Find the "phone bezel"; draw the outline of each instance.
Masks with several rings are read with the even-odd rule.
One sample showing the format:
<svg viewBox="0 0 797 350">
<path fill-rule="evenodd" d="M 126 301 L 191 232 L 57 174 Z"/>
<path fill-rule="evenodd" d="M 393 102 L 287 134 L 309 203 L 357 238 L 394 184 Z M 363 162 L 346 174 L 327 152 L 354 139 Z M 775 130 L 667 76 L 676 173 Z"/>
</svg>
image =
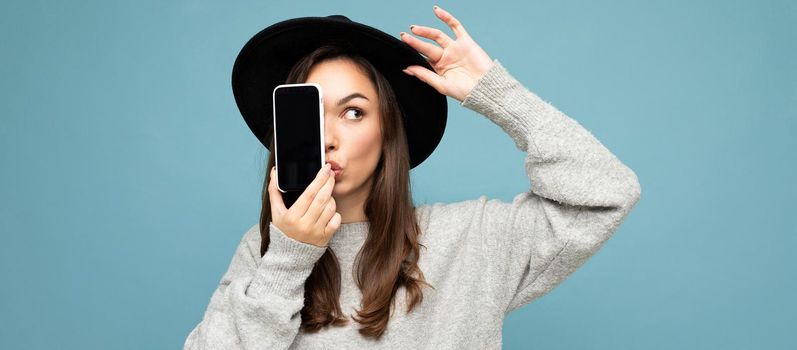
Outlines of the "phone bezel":
<svg viewBox="0 0 797 350">
<path fill-rule="evenodd" d="M 279 185 L 279 160 L 277 147 L 278 141 L 277 143 L 276 108 L 276 93 L 278 89 L 305 86 L 312 86 L 317 89 L 319 98 L 319 129 L 320 149 L 321 159 L 320 168 L 326 163 L 325 156 L 325 136 L 323 96 L 323 90 L 319 84 L 315 83 L 296 83 L 294 84 L 281 84 L 275 87 L 272 92 L 272 114 L 274 145 L 274 153 L 276 170 L 275 172 L 277 183 L 277 187 L 280 192 L 284 193 L 289 192 L 282 189 Z"/>
</svg>

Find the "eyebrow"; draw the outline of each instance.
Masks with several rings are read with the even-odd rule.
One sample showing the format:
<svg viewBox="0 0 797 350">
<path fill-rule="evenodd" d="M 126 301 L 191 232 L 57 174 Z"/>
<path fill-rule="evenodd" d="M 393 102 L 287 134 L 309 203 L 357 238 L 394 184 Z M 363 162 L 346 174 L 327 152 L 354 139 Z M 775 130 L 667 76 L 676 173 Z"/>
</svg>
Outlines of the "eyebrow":
<svg viewBox="0 0 797 350">
<path fill-rule="evenodd" d="M 339 100 L 337 104 L 339 106 L 355 98 L 362 98 L 368 100 L 370 100 L 362 94 L 358 92 L 351 94 Z"/>
</svg>

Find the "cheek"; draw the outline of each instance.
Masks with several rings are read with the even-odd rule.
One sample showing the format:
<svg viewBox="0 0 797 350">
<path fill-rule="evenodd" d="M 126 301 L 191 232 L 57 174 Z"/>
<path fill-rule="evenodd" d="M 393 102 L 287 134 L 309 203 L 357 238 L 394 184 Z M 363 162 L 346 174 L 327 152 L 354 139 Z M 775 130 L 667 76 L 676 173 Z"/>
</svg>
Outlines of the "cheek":
<svg viewBox="0 0 797 350">
<path fill-rule="evenodd" d="M 369 126 L 367 130 L 358 130 L 354 131 L 349 135 L 347 145 L 348 146 L 347 153 L 349 165 L 353 169 L 354 180 L 361 182 L 366 180 L 373 173 L 381 154 L 381 135 L 377 124 L 374 126 Z"/>
</svg>

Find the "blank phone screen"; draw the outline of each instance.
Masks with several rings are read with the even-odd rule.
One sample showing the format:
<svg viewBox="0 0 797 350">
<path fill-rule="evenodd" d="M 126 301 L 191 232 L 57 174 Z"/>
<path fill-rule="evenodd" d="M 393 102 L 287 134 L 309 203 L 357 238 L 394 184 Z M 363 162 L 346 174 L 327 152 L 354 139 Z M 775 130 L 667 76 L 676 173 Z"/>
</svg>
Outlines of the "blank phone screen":
<svg viewBox="0 0 797 350">
<path fill-rule="evenodd" d="M 319 102 L 319 92 L 315 86 L 289 86 L 276 89 L 274 97 L 274 118 L 276 130 L 276 158 L 279 186 L 284 191 L 303 191 L 312 181 L 322 166 L 320 130 L 320 122 L 321 106 Z"/>
</svg>

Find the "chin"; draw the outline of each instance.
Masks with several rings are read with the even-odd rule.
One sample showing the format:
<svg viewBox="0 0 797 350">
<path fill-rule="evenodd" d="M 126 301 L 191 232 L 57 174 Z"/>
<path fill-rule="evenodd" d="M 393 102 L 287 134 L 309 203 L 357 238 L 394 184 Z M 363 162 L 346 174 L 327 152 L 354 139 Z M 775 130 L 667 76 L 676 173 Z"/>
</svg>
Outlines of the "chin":
<svg viewBox="0 0 797 350">
<path fill-rule="evenodd" d="M 339 182 L 334 185 L 332 193 L 332 196 L 340 198 L 348 195 L 352 192 L 351 188 L 347 183 L 343 182 Z"/>
<path fill-rule="evenodd" d="M 350 195 L 354 191 L 359 191 L 360 187 L 353 188 L 351 182 L 346 180 L 342 180 L 335 183 L 334 188 L 333 186 L 332 196 L 338 198 L 344 197 Z M 367 184 L 362 184 L 363 186 Z"/>
<path fill-rule="evenodd" d="M 338 183 L 336 183 L 333 188 L 333 189 L 332 193 L 333 197 L 338 197 L 346 194 L 346 191 L 342 185 Z"/>
</svg>

